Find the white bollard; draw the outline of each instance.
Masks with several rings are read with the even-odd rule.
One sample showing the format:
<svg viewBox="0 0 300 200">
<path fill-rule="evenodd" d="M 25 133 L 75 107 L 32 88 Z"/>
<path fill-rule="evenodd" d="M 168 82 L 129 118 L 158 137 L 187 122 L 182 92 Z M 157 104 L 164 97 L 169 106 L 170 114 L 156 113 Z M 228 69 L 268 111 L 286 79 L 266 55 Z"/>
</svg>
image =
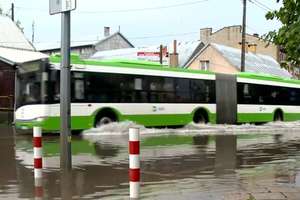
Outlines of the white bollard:
<svg viewBox="0 0 300 200">
<path fill-rule="evenodd" d="M 140 188 L 140 137 L 139 128 L 130 128 L 129 131 L 129 177 L 130 183 L 129 181 L 130 187 L 130 197 L 131 199 L 135 199 L 139 198 Z"/>
<path fill-rule="evenodd" d="M 42 178 L 42 131 L 41 127 L 34 127 L 33 130 L 33 137 L 34 155 L 34 178 Z"/>
</svg>

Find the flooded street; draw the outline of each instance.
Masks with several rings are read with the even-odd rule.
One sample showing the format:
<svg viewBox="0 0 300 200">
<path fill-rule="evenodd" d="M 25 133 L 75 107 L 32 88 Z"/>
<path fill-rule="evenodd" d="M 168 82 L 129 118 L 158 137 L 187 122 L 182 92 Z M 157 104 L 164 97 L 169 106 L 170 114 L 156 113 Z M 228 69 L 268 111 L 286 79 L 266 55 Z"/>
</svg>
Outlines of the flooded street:
<svg viewBox="0 0 300 200">
<path fill-rule="evenodd" d="M 300 199 L 300 122 L 283 124 L 279 123 L 256 126 L 252 125 L 232 126 L 202 125 L 198 126 L 192 125 L 178 129 L 148 129 L 141 127 L 141 199 L 202 199 L 206 200 L 235 199 L 247 200 L 260 199 Z M 72 138 L 73 169 L 71 175 L 67 177 L 62 177 L 59 167 L 60 162 L 59 153 L 59 135 L 48 135 L 43 137 L 44 167 L 42 185 L 42 194 L 44 199 L 128 199 L 129 194 L 128 171 L 128 128 L 133 124 L 127 123 L 107 125 L 103 128 L 86 131 Z M 32 135 L 16 133 L 3 125 L 0 129 L 0 152 L 2 160 L 0 166 L 0 199 L 33 199 L 37 193 L 34 189 Z"/>
</svg>

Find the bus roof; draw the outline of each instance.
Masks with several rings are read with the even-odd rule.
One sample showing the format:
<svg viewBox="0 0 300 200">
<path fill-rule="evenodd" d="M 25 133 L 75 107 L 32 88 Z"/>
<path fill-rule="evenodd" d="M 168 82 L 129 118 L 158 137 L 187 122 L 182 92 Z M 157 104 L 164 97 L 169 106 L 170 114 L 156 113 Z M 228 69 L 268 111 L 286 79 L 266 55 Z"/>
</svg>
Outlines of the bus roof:
<svg viewBox="0 0 300 200">
<path fill-rule="evenodd" d="M 154 62 L 135 60 L 113 59 L 115 60 L 97 60 L 85 59 L 81 59 L 79 55 L 75 54 L 71 54 L 71 64 L 85 65 L 94 66 L 98 66 L 119 67 L 130 68 L 147 69 L 167 71 L 178 72 L 183 72 L 187 73 L 215 75 L 215 73 L 213 72 L 201 70 L 196 70 L 177 67 L 170 67 Z M 296 84 L 300 84 L 300 80 L 288 79 L 287 79 L 280 77 L 265 74 L 261 74 L 245 72 L 240 72 L 242 73 L 238 73 L 237 77 L 242 78 L 246 78 L 271 81 L 286 83 Z M 61 59 L 61 55 L 57 54 L 50 57 L 50 62 L 55 63 L 60 63 Z"/>
<path fill-rule="evenodd" d="M 161 65 L 155 62 L 143 61 L 135 60 L 113 59 L 115 60 L 104 60 L 106 61 L 98 60 L 82 59 L 77 55 L 72 54 L 71 57 L 71 64 L 85 65 L 94 66 L 99 66 L 118 67 L 131 68 L 146 69 L 159 70 L 166 71 L 179 72 L 194 73 L 202 74 L 215 75 L 215 73 L 207 71 L 199 70 L 186 69 L 178 67 L 169 67 L 165 65 Z M 49 58 L 51 63 L 60 63 L 61 57 L 60 55 L 54 55 Z"/>
<path fill-rule="evenodd" d="M 262 80 L 272 81 L 286 83 L 296 84 L 300 84 L 300 80 L 290 79 L 286 79 L 281 77 L 269 75 L 267 74 L 261 74 L 245 72 L 242 72 L 238 74 L 239 79 L 240 78 L 246 78 Z"/>
</svg>

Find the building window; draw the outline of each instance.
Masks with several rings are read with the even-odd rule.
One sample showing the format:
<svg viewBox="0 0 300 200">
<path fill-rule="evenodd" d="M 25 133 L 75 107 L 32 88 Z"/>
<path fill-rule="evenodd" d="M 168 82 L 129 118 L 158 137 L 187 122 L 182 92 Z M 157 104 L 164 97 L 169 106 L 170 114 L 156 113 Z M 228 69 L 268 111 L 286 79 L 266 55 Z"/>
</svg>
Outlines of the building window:
<svg viewBox="0 0 300 200">
<path fill-rule="evenodd" d="M 209 70 L 209 61 L 207 60 L 200 60 L 200 69 L 203 70 L 207 70 L 205 71 Z"/>
</svg>

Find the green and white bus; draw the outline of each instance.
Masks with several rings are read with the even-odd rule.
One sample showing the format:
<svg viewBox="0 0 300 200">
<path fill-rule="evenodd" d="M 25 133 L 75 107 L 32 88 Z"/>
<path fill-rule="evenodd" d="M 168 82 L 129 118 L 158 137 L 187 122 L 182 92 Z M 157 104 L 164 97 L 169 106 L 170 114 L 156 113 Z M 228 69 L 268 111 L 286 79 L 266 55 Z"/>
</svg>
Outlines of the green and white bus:
<svg viewBox="0 0 300 200">
<path fill-rule="evenodd" d="M 300 81 L 282 79 L 275 77 L 243 73 L 236 75 L 217 74 L 205 71 L 164 67 L 160 65 L 146 62 L 134 61 L 104 61 L 82 60 L 77 56 L 72 56 L 71 111 L 71 122 L 72 130 L 82 130 L 100 126 L 114 121 L 118 122 L 128 120 L 146 126 L 171 126 L 184 125 L 192 122 L 197 123 L 226 123 L 230 124 L 252 122 L 267 122 L 275 120 L 291 121 L 300 119 Z M 60 107 L 59 103 L 60 95 L 59 91 L 60 57 L 54 56 L 50 58 L 52 65 L 18 70 L 16 90 L 18 94 L 16 101 L 17 108 L 15 119 L 16 126 L 23 129 L 29 129 L 37 123 L 43 127 L 44 131 L 51 132 L 57 132 L 60 127 Z"/>
</svg>

